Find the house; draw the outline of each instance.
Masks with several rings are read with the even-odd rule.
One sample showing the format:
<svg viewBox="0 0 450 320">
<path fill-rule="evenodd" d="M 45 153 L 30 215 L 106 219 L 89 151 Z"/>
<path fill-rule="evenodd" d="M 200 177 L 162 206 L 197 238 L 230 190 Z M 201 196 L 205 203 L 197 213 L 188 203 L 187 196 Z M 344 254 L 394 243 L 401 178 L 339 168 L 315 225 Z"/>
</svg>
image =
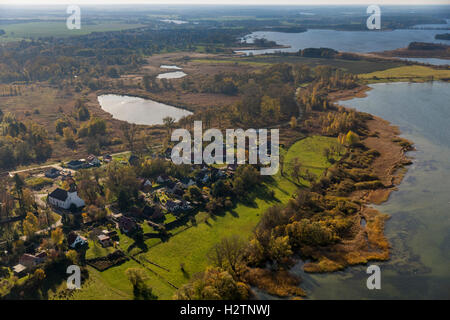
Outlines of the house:
<svg viewBox="0 0 450 320">
<path fill-rule="evenodd" d="M 20 278 L 21 277 L 25 275 L 25 272 L 27 268 L 23 265 L 22 264 L 18 264 L 13 267 L 13 271 L 14 275 Z"/>
<path fill-rule="evenodd" d="M 190 178 L 184 178 L 180 180 L 180 181 L 182 185 L 184 189 L 185 187 L 185 189 L 191 186 L 195 185 L 195 181 Z"/>
<path fill-rule="evenodd" d="M 107 247 L 111 246 L 112 242 L 110 237 L 103 234 L 101 234 L 97 236 L 98 240 L 102 246 L 103 247 Z"/>
<path fill-rule="evenodd" d="M 119 227 L 123 232 L 128 233 L 132 231 L 136 228 L 136 224 L 134 220 L 130 218 L 123 216 L 119 218 Z"/>
<path fill-rule="evenodd" d="M 82 160 L 71 160 L 71 161 L 67 163 L 67 165 L 70 169 L 77 170 L 83 168 L 86 164 L 86 162 Z"/>
<path fill-rule="evenodd" d="M 181 200 L 168 200 L 166 203 L 166 209 L 170 212 L 176 212 L 180 210 L 182 205 L 182 204 Z"/>
<path fill-rule="evenodd" d="M 108 163 L 112 161 L 112 156 L 108 154 L 103 156 L 103 161 L 106 163 Z"/>
<path fill-rule="evenodd" d="M 47 255 L 44 251 L 36 255 L 28 254 L 23 254 L 19 259 L 19 264 L 24 266 L 28 268 L 32 268 L 40 264 L 44 263 L 47 257 Z"/>
<path fill-rule="evenodd" d="M 74 184 L 72 184 L 69 191 L 59 188 L 55 189 L 53 192 L 48 195 L 48 202 L 52 205 L 67 210 L 74 206 L 78 208 L 85 206 L 85 202 L 78 196 L 76 188 Z"/>
<path fill-rule="evenodd" d="M 116 213 L 118 214 L 112 214 L 109 216 L 112 221 L 118 223 L 120 219 L 123 215 L 120 213 Z"/>
<path fill-rule="evenodd" d="M 97 157 L 93 155 L 89 155 L 86 159 L 90 166 L 100 166 L 100 161 Z"/>
<path fill-rule="evenodd" d="M 115 239 L 118 238 L 117 231 L 113 230 L 109 231 L 111 230 L 102 230 L 102 234 L 111 238 L 111 239 Z"/>
<path fill-rule="evenodd" d="M 160 183 L 165 183 L 165 182 L 170 180 L 169 176 L 166 175 L 166 174 L 162 174 L 157 177 L 157 182 Z"/>
<path fill-rule="evenodd" d="M 139 180 L 140 182 L 140 189 L 143 190 L 150 190 L 150 189 L 152 186 L 152 182 L 148 179 L 143 178 Z"/>
<path fill-rule="evenodd" d="M 67 238 L 67 239 L 69 247 L 73 248 L 73 249 L 87 245 L 88 243 L 87 239 L 81 236 L 74 232 L 70 232 Z"/>
<path fill-rule="evenodd" d="M 53 167 L 49 169 L 50 170 L 45 171 L 45 177 L 53 179 L 58 177 L 60 175 L 60 171 L 57 169 Z"/>
</svg>

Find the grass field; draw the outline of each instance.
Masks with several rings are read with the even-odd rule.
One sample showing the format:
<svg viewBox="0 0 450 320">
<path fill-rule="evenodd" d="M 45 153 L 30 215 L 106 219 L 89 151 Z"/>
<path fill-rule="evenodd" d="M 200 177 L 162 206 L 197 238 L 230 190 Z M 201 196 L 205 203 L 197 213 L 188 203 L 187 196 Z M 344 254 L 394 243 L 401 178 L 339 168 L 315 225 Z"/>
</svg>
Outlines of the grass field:
<svg viewBox="0 0 450 320">
<path fill-rule="evenodd" d="M 96 24 L 81 24 L 81 29 L 77 29 L 71 30 L 67 28 L 65 19 L 64 21 L 50 21 L 18 23 L 6 25 L 0 25 L 0 29 L 4 30 L 6 34 L 0 37 L 0 42 L 16 41 L 23 39 L 54 36 L 55 37 L 63 37 L 88 34 L 94 32 L 116 31 L 136 28 L 144 26 L 139 24 L 128 24 L 118 21 L 107 21 Z"/>
<path fill-rule="evenodd" d="M 325 147 L 329 147 L 333 145 L 338 146 L 337 138 L 320 136 L 313 136 L 296 142 L 289 149 L 285 157 L 285 171 L 288 175 L 291 171 L 291 166 L 295 158 L 297 158 L 301 164 L 303 169 L 307 169 L 311 172 L 318 176 L 327 168 L 331 165 L 324 156 L 323 151 Z M 336 160 L 340 157 L 336 154 L 331 157 Z M 302 180 L 301 183 L 307 185 L 307 182 Z"/>
<path fill-rule="evenodd" d="M 372 83 L 379 82 L 409 81 L 423 82 L 424 81 L 446 79 L 450 79 L 450 70 L 440 69 L 435 69 L 430 67 L 415 65 L 410 66 L 405 66 L 393 68 L 381 71 L 374 72 L 360 75 L 360 78 L 365 79 Z"/>
<path fill-rule="evenodd" d="M 224 237 L 237 234 L 244 239 L 248 239 L 264 211 L 271 206 L 277 203 L 286 203 L 291 197 L 297 186 L 289 180 L 279 174 L 266 186 L 270 189 L 274 190 L 276 199 L 266 199 L 262 193 L 257 194 L 254 204 L 250 205 L 239 204 L 236 208 L 222 216 L 216 216 L 176 234 L 169 241 L 158 244 L 152 247 L 146 252 L 138 255 L 137 258 L 144 262 L 147 267 L 148 283 L 153 289 L 155 294 L 161 299 L 171 299 L 176 289 L 171 286 L 169 282 L 178 287 L 187 282 L 192 275 L 203 270 L 208 265 L 207 254 L 212 247 Z M 125 270 L 132 267 L 143 267 L 131 260 L 121 265 L 102 272 L 92 270 L 90 279 L 83 289 L 76 292 L 75 299 L 132 299 L 132 288 L 124 274 Z M 323 156 L 323 149 L 337 143 L 336 139 L 316 136 L 304 139 L 294 144 L 288 151 L 286 157 L 289 159 L 297 157 L 316 174 L 320 174 L 320 172 L 330 165 Z M 184 264 L 185 273 L 181 271 L 180 264 Z M 147 262 L 155 263 L 161 267 L 156 266 Z M 150 269 L 158 274 L 152 273 Z"/>
</svg>

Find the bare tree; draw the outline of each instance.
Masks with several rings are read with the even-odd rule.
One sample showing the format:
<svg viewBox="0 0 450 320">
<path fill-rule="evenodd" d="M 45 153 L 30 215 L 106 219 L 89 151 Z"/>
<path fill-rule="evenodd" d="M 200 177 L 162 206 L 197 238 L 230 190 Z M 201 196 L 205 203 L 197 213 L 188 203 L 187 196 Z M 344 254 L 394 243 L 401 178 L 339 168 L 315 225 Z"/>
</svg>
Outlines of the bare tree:
<svg viewBox="0 0 450 320">
<path fill-rule="evenodd" d="M 242 262 L 245 245 L 243 240 L 237 235 L 233 235 L 233 236 L 222 239 L 219 243 L 215 245 L 209 253 L 208 256 L 212 263 L 216 266 L 228 271 L 232 274 L 237 275 L 239 274 L 239 267 Z"/>
<path fill-rule="evenodd" d="M 163 122 L 168 132 L 168 140 L 170 140 L 171 132 L 174 126 L 175 122 L 175 118 L 169 116 L 164 118 L 163 117 Z"/>
<path fill-rule="evenodd" d="M 123 133 L 124 137 L 128 144 L 130 151 L 134 151 L 134 147 L 138 130 L 138 128 L 136 124 L 132 123 L 133 124 L 125 123 L 121 125 L 121 129 Z"/>
</svg>

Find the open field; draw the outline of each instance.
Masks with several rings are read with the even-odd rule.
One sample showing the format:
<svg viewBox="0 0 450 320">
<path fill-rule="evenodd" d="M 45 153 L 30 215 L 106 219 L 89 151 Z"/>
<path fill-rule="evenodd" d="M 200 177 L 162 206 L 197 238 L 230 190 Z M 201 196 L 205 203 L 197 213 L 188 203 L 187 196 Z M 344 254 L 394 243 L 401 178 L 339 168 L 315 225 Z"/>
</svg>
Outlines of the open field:
<svg viewBox="0 0 450 320">
<path fill-rule="evenodd" d="M 305 64 L 311 67 L 315 67 L 321 65 L 327 65 L 332 67 L 341 68 L 349 72 L 356 74 L 366 73 L 378 71 L 405 65 L 405 62 L 366 60 L 367 59 L 357 60 L 331 59 L 323 58 L 312 58 L 293 55 L 260 55 L 258 56 L 243 56 L 215 57 L 210 59 L 206 58 L 200 59 L 194 59 L 193 62 L 211 64 L 232 64 L 241 65 L 264 66 L 280 63 Z"/>
<path fill-rule="evenodd" d="M 424 81 L 450 79 L 450 69 L 437 69 L 429 67 L 423 66 L 415 65 L 413 66 L 406 66 L 393 68 L 381 71 L 374 72 L 360 75 L 360 78 L 365 79 L 372 83 L 379 82 L 390 82 L 407 81 L 422 82 Z"/>
<path fill-rule="evenodd" d="M 158 274 L 159 277 L 147 269 L 148 283 L 153 289 L 155 294 L 161 299 L 171 299 L 176 290 L 168 282 L 180 287 L 185 283 L 196 273 L 201 271 L 208 265 L 207 254 L 214 245 L 224 237 L 238 234 L 244 239 L 248 239 L 259 220 L 262 213 L 269 207 L 278 203 L 286 203 L 298 187 L 289 180 L 278 173 L 271 182 L 266 184 L 267 188 L 274 190 L 276 199 L 269 199 L 262 189 L 256 192 L 254 203 L 248 205 L 240 204 L 231 211 L 219 216 L 208 217 L 203 213 L 199 213 L 198 224 L 181 231 L 167 241 L 151 246 L 148 251 L 135 256 L 149 268 Z M 132 298 L 131 286 L 125 277 L 124 273 L 127 268 L 134 267 L 143 267 L 131 260 L 121 265 L 102 272 L 94 271 L 85 289 L 77 292 L 75 296 L 78 299 L 90 299 L 95 298 L 97 289 L 103 291 L 101 298 L 113 298 L 117 299 Z M 294 144 L 287 153 L 288 158 L 297 157 L 317 175 L 323 170 L 330 165 L 323 156 L 323 149 L 336 143 L 336 139 L 315 136 L 306 138 Z M 180 264 L 184 264 L 185 273 L 181 271 Z M 145 262 L 148 261 L 155 263 L 163 268 Z"/>
<path fill-rule="evenodd" d="M 330 166 L 330 162 L 323 156 L 323 150 L 332 146 L 338 146 L 337 138 L 321 136 L 314 136 L 295 142 L 289 149 L 285 157 L 285 173 L 290 174 L 292 165 L 296 157 L 301 164 L 301 168 L 306 169 L 318 176 L 328 167 Z M 339 155 L 335 154 L 331 158 L 338 160 Z M 307 181 L 302 180 L 302 184 L 308 185 Z"/>
<path fill-rule="evenodd" d="M 65 19 L 64 21 L 53 21 L 31 22 L 0 25 L 0 29 L 5 30 L 5 35 L 0 37 L 0 42 L 16 41 L 23 39 L 54 36 L 55 37 L 62 37 L 82 35 L 88 34 L 94 32 L 116 31 L 136 28 L 144 26 L 140 24 L 128 24 L 118 21 L 105 21 L 98 24 L 81 24 L 81 29 L 75 29 L 71 30 L 67 28 Z"/>
</svg>

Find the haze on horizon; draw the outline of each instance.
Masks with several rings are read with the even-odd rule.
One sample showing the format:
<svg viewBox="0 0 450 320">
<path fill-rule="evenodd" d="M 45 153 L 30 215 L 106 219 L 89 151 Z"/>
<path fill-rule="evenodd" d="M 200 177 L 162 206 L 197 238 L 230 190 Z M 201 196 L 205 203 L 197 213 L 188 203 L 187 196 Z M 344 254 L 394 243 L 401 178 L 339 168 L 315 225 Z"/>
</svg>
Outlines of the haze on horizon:
<svg viewBox="0 0 450 320">
<path fill-rule="evenodd" d="M 88 5 L 126 5 L 130 4 L 157 5 L 242 5 L 296 5 L 300 6 L 305 5 L 368 5 L 372 4 L 383 5 L 404 5 L 408 6 L 421 5 L 450 5 L 449 0 L 277 0 L 192 0 L 111 0 L 26 0 L 0 0 L 0 5 L 65 5 L 69 4 Z"/>
</svg>

